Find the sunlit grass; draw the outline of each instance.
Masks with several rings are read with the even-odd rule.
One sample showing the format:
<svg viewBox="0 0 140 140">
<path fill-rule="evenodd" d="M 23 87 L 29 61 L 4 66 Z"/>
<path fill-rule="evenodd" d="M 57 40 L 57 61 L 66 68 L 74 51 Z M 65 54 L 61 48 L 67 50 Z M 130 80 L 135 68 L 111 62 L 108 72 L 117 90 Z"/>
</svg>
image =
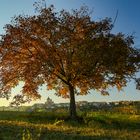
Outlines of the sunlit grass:
<svg viewBox="0 0 140 140">
<path fill-rule="evenodd" d="M 89 140 L 96 139 L 94 140 L 107 139 L 115 140 L 122 139 L 139 140 L 140 138 L 140 115 L 138 114 L 127 114 L 104 112 L 97 111 L 95 112 L 79 112 L 80 116 L 84 118 L 79 122 L 75 121 L 67 120 L 67 116 L 65 112 L 61 112 L 61 113 L 58 112 L 54 114 L 53 112 L 38 112 L 34 113 L 20 112 L 0 112 L 0 139 L 5 140 L 50 140 L 48 139 L 57 140 L 66 140 L 64 139 L 71 140 Z"/>
<path fill-rule="evenodd" d="M 102 128 L 101 125 L 97 127 L 98 126 L 94 127 L 94 125 L 91 127 L 85 126 L 83 127 L 71 126 L 64 123 L 58 125 L 54 124 L 36 124 L 24 122 L 12 121 L 0 121 L 0 129 L 2 126 L 3 130 L 3 133 L 6 134 L 5 137 L 6 139 L 8 135 L 11 135 L 11 139 L 13 136 L 17 136 L 15 138 L 17 137 L 17 139 L 22 138 L 24 133 L 24 137 L 26 137 L 26 139 L 30 137 L 32 139 L 36 139 L 41 137 L 46 138 L 51 136 L 51 137 L 56 139 L 60 139 L 60 140 L 65 138 L 72 139 L 68 137 L 71 137 L 77 139 L 78 137 L 81 138 L 89 139 L 96 138 L 96 139 L 105 138 L 118 139 L 116 138 L 122 139 L 126 138 L 131 139 L 136 139 L 140 138 L 139 130 L 136 130 L 138 129 L 131 131 L 133 130 L 121 129 L 110 129 Z M 62 137 L 57 137 L 60 136 Z M 96 123 L 95 125 L 97 125 Z"/>
</svg>

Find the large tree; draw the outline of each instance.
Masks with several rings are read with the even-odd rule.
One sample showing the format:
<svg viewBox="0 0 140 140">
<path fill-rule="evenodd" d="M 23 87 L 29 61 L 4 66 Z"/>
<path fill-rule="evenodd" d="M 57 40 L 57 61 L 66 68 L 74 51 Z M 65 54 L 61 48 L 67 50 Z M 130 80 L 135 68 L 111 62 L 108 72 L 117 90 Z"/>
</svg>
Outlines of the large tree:
<svg viewBox="0 0 140 140">
<path fill-rule="evenodd" d="M 129 79 L 134 77 L 135 73 L 138 69 L 140 52 L 132 47 L 133 41 L 133 36 L 127 36 L 121 33 L 115 34 L 111 33 L 113 26 L 111 19 L 107 18 L 99 21 L 95 21 L 90 17 L 90 13 L 87 7 L 82 7 L 78 10 L 73 10 L 70 12 L 63 10 L 59 12 L 55 12 L 53 6 L 47 7 L 37 7 L 37 13 L 32 16 L 27 16 L 21 15 L 14 17 L 11 23 L 5 26 L 5 34 L 1 36 L 0 49 L 0 91 L 1 97 L 10 97 L 11 89 L 12 88 L 18 85 L 20 81 L 24 81 L 24 85 L 22 91 L 22 95 L 16 97 L 13 99 L 19 99 L 23 102 L 22 97 L 37 99 L 41 97 L 38 91 L 39 86 L 46 85 L 47 89 L 56 89 L 56 94 L 65 98 L 70 98 L 70 117 L 74 119 L 76 118 L 75 94 L 79 94 L 81 95 L 88 94 L 91 89 L 100 91 L 102 95 L 108 94 L 106 90 L 109 86 L 116 86 L 119 90 L 124 87 Z"/>
</svg>

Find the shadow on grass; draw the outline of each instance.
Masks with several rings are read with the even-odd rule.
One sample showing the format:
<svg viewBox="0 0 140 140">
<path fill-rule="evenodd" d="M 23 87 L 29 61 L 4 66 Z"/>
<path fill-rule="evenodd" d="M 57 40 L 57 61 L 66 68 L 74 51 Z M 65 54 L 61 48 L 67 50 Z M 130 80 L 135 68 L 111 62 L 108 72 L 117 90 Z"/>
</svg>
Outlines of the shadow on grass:
<svg viewBox="0 0 140 140">
<path fill-rule="evenodd" d="M 28 131 L 28 132 L 23 134 L 23 130 L 24 130 L 26 129 L 17 128 L 13 129 L 6 127 L 6 128 L 5 130 L 4 126 L 2 130 L 0 126 L 0 140 L 24 140 L 22 139 L 27 140 L 116 140 L 116 139 L 110 136 L 87 136 L 79 134 L 73 134 L 69 132 L 69 133 L 58 131 L 47 130 L 47 129 L 42 131 L 40 134 L 39 133 L 37 134 L 37 132 L 36 131 L 32 129 Z M 38 137 L 38 134 L 40 135 Z"/>
<path fill-rule="evenodd" d="M 40 116 L 40 114 L 36 114 L 30 115 L 28 117 L 28 122 L 33 123 L 49 123 L 53 124 L 58 122 L 62 120 L 63 121 L 64 119 L 64 124 L 69 125 L 67 126 L 80 127 L 88 127 L 93 128 L 98 127 L 96 128 L 111 129 L 118 129 L 122 130 L 124 129 L 131 130 L 135 130 L 140 129 L 140 122 L 138 121 L 131 121 L 127 119 L 113 118 L 112 118 L 102 115 L 89 118 L 83 117 L 80 118 L 76 121 L 70 120 L 67 115 L 63 114 L 57 114 L 55 115 L 50 113 L 46 117 L 46 114 Z"/>
<path fill-rule="evenodd" d="M 112 123 L 111 127 L 105 126 L 109 124 L 108 123 L 100 120 L 98 117 L 98 121 L 94 119 L 93 125 L 90 129 L 90 126 L 84 125 L 79 122 L 73 121 L 65 122 L 57 121 L 60 122 L 55 124 L 58 126 L 53 125 L 49 125 L 46 127 L 44 127 L 40 126 L 40 123 L 37 127 L 35 124 L 28 124 L 27 122 L 24 124 L 17 124 L 13 122 L 10 122 L 10 123 L 7 121 L 0 124 L 0 140 L 117 140 L 119 139 L 120 140 L 120 134 L 125 133 L 121 138 L 124 139 L 128 139 L 129 136 L 131 140 L 132 138 L 136 140 L 138 139 L 133 137 L 139 133 L 139 131 L 135 131 L 133 130 L 134 133 L 128 133 L 132 131 L 130 130 L 120 130 L 119 125 L 117 124 L 114 125 L 117 126 L 118 126 L 119 130 L 116 129 Z M 99 124 L 101 125 L 99 129 L 94 127 L 96 124 L 99 128 Z M 64 127 L 68 125 L 68 124 L 71 126 L 76 126 L 74 127 Z M 127 127 L 128 129 L 128 125 L 127 123 Z M 139 139 L 140 137 L 140 136 L 138 137 Z"/>
<path fill-rule="evenodd" d="M 52 132 L 51 130 L 50 132 L 42 134 L 39 140 L 117 140 L 115 138 L 108 136 L 87 136 L 79 134 L 70 134 L 57 131 Z"/>
</svg>

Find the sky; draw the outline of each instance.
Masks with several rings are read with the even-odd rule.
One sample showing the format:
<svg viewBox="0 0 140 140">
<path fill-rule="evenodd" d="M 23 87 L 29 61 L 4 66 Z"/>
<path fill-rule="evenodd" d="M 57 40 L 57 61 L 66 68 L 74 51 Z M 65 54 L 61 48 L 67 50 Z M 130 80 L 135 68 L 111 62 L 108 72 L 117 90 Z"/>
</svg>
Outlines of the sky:
<svg viewBox="0 0 140 140">
<path fill-rule="evenodd" d="M 129 35 L 133 34 L 135 36 L 134 43 L 135 41 L 134 47 L 140 48 L 140 7 L 139 9 L 140 4 L 140 0 L 46 0 L 46 5 L 48 6 L 52 4 L 55 6 L 56 11 L 63 9 L 69 10 L 73 9 L 77 9 L 81 7 L 79 6 L 85 5 L 89 7 L 89 9 L 93 10 L 92 16 L 91 14 L 93 20 L 98 20 L 102 19 L 106 17 L 110 17 L 114 20 L 117 12 L 118 10 L 118 14 L 116 22 L 112 32 L 116 33 L 118 32 L 122 32 L 127 35 Z M 33 15 L 35 12 L 33 5 L 36 0 L 0 0 L 0 34 L 4 34 L 4 30 L 3 28 L 5 25 L 10 23 L 13 16 L 21 14 Z M 76 96 L 76 101 L 85 100 L 92 102 L 101 101 L 112 102 L 110 101 L 135 100 L 140 100 L 140 91 L 136 90 L 135 84 L 134 81 L 132 81 L 128 83 L 127 87 L 124 88 L 123 91 L 119 92 L 115 89 L 111 88 L 112 89 L 109 89 L 110 94 L 109 96 L 105 96 L 99 95 L 101 94 L 96 91 L 91 91 L 89 95 L 83 96 Z M 48 96 L 55 102 L 57 103 L 62 102 L 69 102 L 69 99 L 64 99 L 55 95 L 53 90 L 48 92 L 44 86 L 40 88 L 39 92 L 40 92 L 42 96 L 41 100 L 38 100 L 30 103 L 29 105 L 31 105 L 35 103 L 45 102 Z M 5 106 L 9 105 L 9 101 L 8 101 L 4 99 L 0 99 L 0 106 Z M 17 88 L 13 89 L 12 88 L 12 93 L 15 94 L 20 92 L 21 91 L 22 83 Z M 140 77 L 140 73 L 136 75 Z"/>
</svg>

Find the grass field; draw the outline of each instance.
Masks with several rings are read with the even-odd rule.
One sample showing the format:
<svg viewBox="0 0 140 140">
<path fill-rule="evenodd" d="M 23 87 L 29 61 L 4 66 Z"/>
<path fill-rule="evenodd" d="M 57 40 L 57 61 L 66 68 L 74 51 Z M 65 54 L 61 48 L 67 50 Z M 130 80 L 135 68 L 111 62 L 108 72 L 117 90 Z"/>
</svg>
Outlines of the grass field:
<svg viewBox="0 0 140 140">
<path fill-rule="evenodd" d="M 133 114 L 117 112 L 102 111 L 90 112 L 92 111 L 84 112 L 79 112 L 79 116 L 84 119 L 79 120 L 78 122 L 76 121 L 67 120 L 67 113 L 66 111 L 48 112 L 34 112 L 30 113 L 26 112 L 2 112 L 1 110 L 0 115 L 0 140 L 140 140 L 140 114 Z"/>
</svg>

